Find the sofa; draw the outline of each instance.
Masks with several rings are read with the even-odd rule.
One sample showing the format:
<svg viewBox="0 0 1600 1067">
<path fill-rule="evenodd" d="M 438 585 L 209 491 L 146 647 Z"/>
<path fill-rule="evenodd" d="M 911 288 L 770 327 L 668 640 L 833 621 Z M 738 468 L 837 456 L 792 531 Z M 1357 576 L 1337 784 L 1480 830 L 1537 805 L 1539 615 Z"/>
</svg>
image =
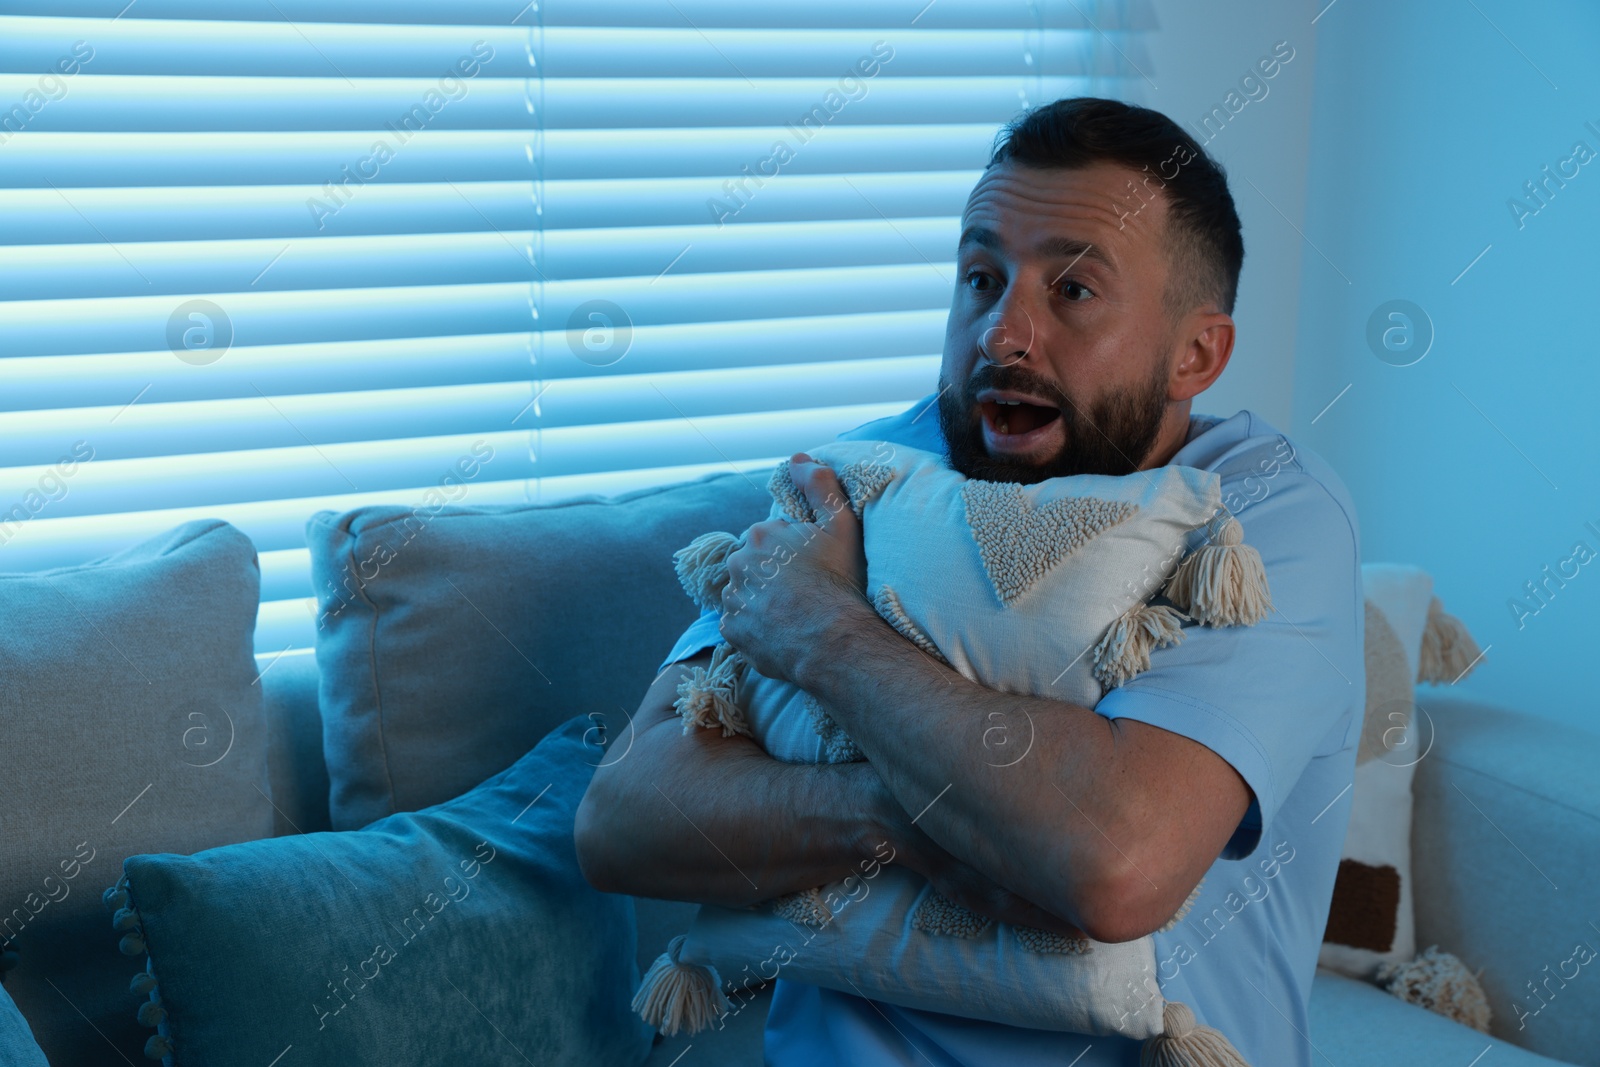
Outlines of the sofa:
<svg viewBox="0 0 1600 1067">
<path fill-rule="evenodd" d="M 1600 737 L 1525 713 L 1423 685 L 1416 698 L 1426 714 L 1430 737 L 1416 774 L 1413 861 L 1418 946 L 1445 945 L 1475 969 L 1492 1004 L 1492 1038 L 1402 1001 L 1369 984 L 1318 972 L 1311 1007 L 1310 1035 L 1318 1061 L 1344 1066 L 1600 1064 L 1600 978 L 1564 967 L 1578 943 L 1600 945 L 1600 899 L 1592 888 L 1600 838 L 1600 792 L 1591 785 L 1600 762 Z M 549 728 L 583 710 L 583 687 L 606 692 L 594 702 L 603 707 L 611 743 L 624 736 L 629 708 L 619 704 L 631 692 L 634 705 L 661 659 L 695 611 L 675 585 L 670 554 L 696 533 L 711 528 L 739 529 L 765 515 L 764 475 L 715 475 L 694 482 L 607 498 L 591 497 L 546 507 L 473 508 L 453 505 L 433 512 L 381 581 L 408 583 L 414 597 L 452 597 L 438 590 L 416 595 L 415 574 L 454 574 L 458 619 L 483 618 L 477 673 L 491 672 L 495 661 L 521 671 L 521 660 L 565 694 L 535 716 L 516 714 L 494 747 L 457 761 L 472 774 L 508 766 Z M 352 828 L 383 808 L 346 781 L 340 759 L 353 750 L 339 717 L 350 714 L 334 671 L 347 669 L 331 645 L 258 656 L 273 837 Z M 330 635 L 352 615 L 328 624 L 342 565 L 360 557 L 362 539 L 401 520 L 408 509 L 374 507 L 313 517 L 309 526 L 323 615 L 318 632 Z M 656 1039 L 646 1062 L 652 1065 L 760 1064 L 761 1026 L 770 990 L 721 1030 Z M 631 901 L 637 927 L 636 960 L 641 973 L 692 918 L 693 904 L 638 898 Z M 460 667 L 458 654 L 403 650 L 407 667 L 441 676 Z M 559 626 L 528 590 L 548 590 L 552 602 L 564 605 Z M 413 798 L 396 791 L 387 802 L 391 808 L 444 798 L 433 794 Z M 430 785 L 435 794 L 461 785 L 446 777 Z M 362 589 L 354 613 L 370 607 L 371 589 Z M 26 799 L 47 807 L 48 795 Z"/>
</svg>

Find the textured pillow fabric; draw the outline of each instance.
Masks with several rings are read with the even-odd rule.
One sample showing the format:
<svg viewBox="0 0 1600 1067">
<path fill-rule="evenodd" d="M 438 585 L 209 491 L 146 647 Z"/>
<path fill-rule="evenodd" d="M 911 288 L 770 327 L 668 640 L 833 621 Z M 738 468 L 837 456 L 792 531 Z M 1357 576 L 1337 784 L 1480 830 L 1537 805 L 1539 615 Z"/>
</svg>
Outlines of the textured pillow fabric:
<svg viewBox="0 0 1600 1067">
<path fill-rule="evenodd" d="M 1174 465 L 1123 477 L 1090 475 L 1054 479 L 1032 486 L 966 479 L 930 452 L 881 441 L 827 443 L 807 453 L 839 472 L 852 506 L 863 512 L 863 543 L 868 565 L 867 595 L 882 616 L 910 640 L 966 677 L 1002 691 L 1043 695 L 1093 708 L 1106 688 L 1099 644 L 1118 620 L 1161 590 L 1175 566 L 1220 507 L 1220 478 L 1215 473 Z M 857 757 L 807 693 L 750 671 L 747 709 L 752 734 L 772 756 L 794 763 Z M 804 508 L 779 467 L 770 518 L 783 518 Z"/>
<path fill-rule="evenodd" d="M 49 1067 L 42 1050 L 38 1046 L 26 1021 L 4 989 L 0 987 L 0 1063 L 10 1067 Z"/>
<path fill-rule="evenodd" d="M 739 1013 L 762 981 L 779 977 L 883 1000 L 902 1006 L 1072 1033 L 1117 1034 L 1137 1041 L 1162 1033 L 1163 1002 L 1154 985 L 1158 962 L 1151 937 L 1115 944 L 1092 942 L 1089 955 L 1029 947 L 1005 924 L 985 924 L 971 936 L 939 936 L 917 924 L 923 902 L 939 899 L 925 880 L 902 866 L 870 864 L 860 876 L 829 886 L 821 896 L 831 918 L 824 924 L 805 924 L 770 908 L 737 909 L 703 906 L 680 947 L 679 962 L 713 967 L 730 986 L 728 1019 L 718 1020 L 719 1028 Z"/>
<path fill-rule="evenodd" d="M 80 566 L 0 577 L 0 720 L 5 726 L 5 787 L 0 799 L 0 935 L 18 955 L 5 984 L 52 1063 L 88 1067 L 136 1060 L 145 1036 L 126 1009 L 127 963 L 106 939 L 100 893 L 126 856 L 149 851 L 188 852 L 266 835 L 273 831 L 261 694 L 252 647 L 260 577 L 254 547 L 245 535 L 222 521 L 192 521 L 118 554 Z"/>
<path fill-rule="evenodd" d="M 1414 722 L 1414 688 L 1433 585 L 1430 575 L 1418 568 L 1394 564 L 1363 564 L 1362 571 L 1365 601 L 1365 645 L 1367 702 L 1353 785 L 1350 820 L 1319 960 L 1320 965 L 1353 977 L 1371 978 L 1382 963 L 1410 961 L 1416 952 L 1411 877 L 1412 779 L 1429 734 L 1424 724 Z"/>
<path fill-rule="evenodd" d="M 168 1054 L 171 1067 L 275 1063 L 353 1067 L 402 1064 L 636 1066 L 648 1053 L 652 1034 L 627 1008 L 638 977 L 631 898 L 595 892 L 579 873 L 572 836 L 576 809 L 603 749 L 585 739 L 592 723 L 581 715 L 559 727 L 513 765 L 458 798 L 419 812 L 393 815 L 360 830 L 267 839 L 183 856 L 142 854 L 125 862 L 117 927 L 152 977 L 135 979 L 150 995 L 143 1008 L 124 991 L 124 1010 L 159 1026 L 150 1051 Z"/>
<path fill-rule="evenodd" d="M 1220 513 L 1220 476 L 1177 464 L 1120 477 L 1086 475 L 1051 479 L 1029 486 L 967 479 L 930 452 L 881 442 L 853 441 L 819 446 L 810 455 L 835 470 L 852 507 L 861 514 L 869 600 L 898 632 L 966 677 L 989 687 L 1095 706 L 1106 689 L 1149 667 L 1146 626 L 1179 618 L 1172 605 L 1214 625 L 1256 621 L 1271 609 L 1258 554 L 1237 542 L 1238 522 L 1224 517 L 1216 543 L 1201 546 L 1178 562 Z M 917 875 L 890 866 L 750 909 L 701 908 L 691 929 L 648 974 L 637 1003 L 649 1020 L 694 1025 L 706 1012 L 672 1010 L 663 995 L 693 987 L 695 965 L 732 977 L 764 965 L 805 982 L 899 1004 L 1030 1028 L 1168 1041 L 1182 1035 L 1159 992 L 1151 937 L 1114 946 L 986 920 L 937 894 Z M 748 733 L 779 759 L 805 763 L 859 759 L 861 753 L 814 699 L 796 687 L 744 668 L 724 644 L 707 667 L 694 667 L 680 689 L 679 709 L 686 723 Z M 732 535 L 707 535 L 678 555 L 686 586 L 704 605 L 725 580 Z M 774 515 L 805 519 L 806 506 L 781 466 L 773 478 Z M 1181 630 L 1154 627 L 1162 644 L 1183 640 Z M 774 963 L 773 940 L 796 947 Z M 1173 603 L 1156 609 L 1145 602 L 1159 593 Z"/>
<path fill-rule="evenodd" d="M 661 545 L 681 544 L 712 525 L 758 521 L 769 505 L 760 477 L 731 474 L 604 499 L 590 497 L 547 506 L 410 508 L 381 506 L 315 514 L 306 527 L 321 610 L 316 644 L 333 829 L 351 829 L 397 811 L 414 810 L 454 797 L 514 761 L 556 724 L 579 712 L 601 715 L 615 737 L 638 707 L 661 656 L 697 613 L 683 597 Z"/>
</svg>

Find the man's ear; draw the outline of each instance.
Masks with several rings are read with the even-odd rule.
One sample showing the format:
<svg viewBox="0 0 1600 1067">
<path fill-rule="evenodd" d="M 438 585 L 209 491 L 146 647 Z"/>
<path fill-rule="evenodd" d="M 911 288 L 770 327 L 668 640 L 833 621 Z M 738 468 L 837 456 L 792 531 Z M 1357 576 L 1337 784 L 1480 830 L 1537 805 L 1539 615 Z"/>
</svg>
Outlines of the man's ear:
<svg viewBox="0 0 1600 1067">
<path fill-rule="evenodd" d="M 1187 400 L 1207 389 L 1225 369 L 1232 353 L 1235 337 L 1235 324 L 1230 315 L 1219 312 L 1196 312 L 1185 318 L 1180 337 L 1182 345 L 1169 380 L 1168 400 L 1173 401 Z"/>
</svg>

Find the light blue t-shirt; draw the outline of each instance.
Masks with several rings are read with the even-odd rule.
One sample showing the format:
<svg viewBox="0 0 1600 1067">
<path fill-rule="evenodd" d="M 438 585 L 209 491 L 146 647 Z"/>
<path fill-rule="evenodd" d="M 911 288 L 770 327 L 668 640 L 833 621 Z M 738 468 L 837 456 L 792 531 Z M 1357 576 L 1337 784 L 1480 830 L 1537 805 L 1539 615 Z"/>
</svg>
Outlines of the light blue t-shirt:
<svg viewBox="0 0 1600 1067">
<path fill-rule="evenodd" d="M 1348 820 L 1356 747 L 1365 706 L 1363 598 L 1356 513 L 1342 481 L 1321 458 L 1290 441 L 1253 412 L 1244 409 L 1229 418 L 1193 415 L 1188 440 L 1169 462 L 1219 472 L 1224 502 L 1263 559 L 1275 612 L 1254 626 L 1214 627 L 1186 624 L 1184 642 L 1151 652 L 1151 668 L 1106 694 L 1094 710 L 1105 717 L 1134 719 L 1189 737 L 1228 760 L 1254 792 L 1251 806 L 1184 921 L 1154 938 L 1162 996 L 1189 1004 L 1201 1022 L 1219 1028 L 1256 1067 L 1311 1067 L 1308 1000 Z M 766 1062 L 774 1067 L 837 1065 L 1129 1067 L 1138 1063 L 1139 1042 L 1119 1037 L 1094 1037 L 1019 1028 L 891 1005 L 780 978 L 776 981 L 764 1038 Z M 905 412 L 849 430 L 838 439 L 883 440 L 944 454 L 931 394 Z M 681 636 L 662 667 L 721 643 L 717 613 L 707 611 Z"/>
</svg>

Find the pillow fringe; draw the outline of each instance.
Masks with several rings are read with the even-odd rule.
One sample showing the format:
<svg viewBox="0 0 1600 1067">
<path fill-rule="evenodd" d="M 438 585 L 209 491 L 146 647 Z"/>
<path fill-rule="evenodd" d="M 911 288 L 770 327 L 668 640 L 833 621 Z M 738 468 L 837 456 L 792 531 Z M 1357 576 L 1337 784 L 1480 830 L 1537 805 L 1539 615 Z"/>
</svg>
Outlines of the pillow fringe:
<svg viewBox="0 0 1600 1067">
<path fill-rule="evenodd" d="M 1153 649 L 1181 643 L 1184 637 L 1180 622 L 1185 616 L 1170 606 L 1141 603 L 1128 610 L 1113 623 L 1096 647 L 1094 657 L 1096 678 L 1109 690 L 1150 668 L 1150 653 Z"/>
<path fill-rule="evenodd" d="M 1473 668 L 1482 653 L 1462 621 L 1444 610 L 1439 597 L 1433 596 L 1430 601 L 1419 654 L 1419 671 L 1417 681 L 1438 684 L 1453 684 Z"/>
<path fill-rule="evenodd" d="M 1163 1033 L 1145 1041 L 1141 1049 L 1140 1067 L 1251 1067 L 1219 1030 L 1198 1023 L 1191 1009 L 1183 1003 L 1167 1000 L 1163 1008 Z"/>
<path fill-rule="evenodd" d="M 1274 608 L 1260 554 L 1254 547 L 1244 544 L 1242 525 L 1228 513 L 1216 527 L 1215 535 L 1181 562 L 1163 590 L 1163 595 L 1203 625 L 1252 625 L 1264 619 Z"/>
<path fill-rule="evenodd" d="M 686 935 L 679 934 L 669 942 L 667 950 L 657 959 L 643 978 L 632 1003 L 632 1009 L 664 1035 L 671 1036 L 683 1030 L 690 1034 L 698 1033 L 731 1008 L 721 988 L 722 981 L 713 967 L 683 963 L 679 958 Z"/>
<path fill-rule="evenodd" d="M 174 1046 L 170 1036 L 164 1030 L 167 1014 L 148 955 L 145 969 L 135 974 L 130 982 L 130 993 L 148 998 L 137 1009 L 136 1018 L 140 1025 L 157 1030 L 145 1043 L 143 1053 L 146 1058 L 164 1061 L 173 1054 Z M 128 876 L 124 872 L 115 884 L 104 891 L 101 902 L 113 913 L 112 928 L 122 934 L 118 948 L 124 955 L 137 956 L 147 952 L 141 915 L 131 902 Z"/>
<path fill-rule="evenodd" d="M 713 531 L 698 536 L 688 545 L 674 553 L 673 558 L 676 575 L 686 594 L 704 611 L 721 611 L 721 593 L 729 579 L 727 559 L 742 543 L 741 539 L 726 531 Z"/>
<path fill-rule="evenodd" d="M 747 718 L 737 699 L 737 684 L 745 663 L 743 655 L 725 642 L 715 647 L 709 667 L 694 666 L 679 683 L 674 707 L 683 721 L 683 733 L 687 734 L 695 728 L 722 728 L 723 736 L 741 735 L 753 737 Z"/>
</svg>

